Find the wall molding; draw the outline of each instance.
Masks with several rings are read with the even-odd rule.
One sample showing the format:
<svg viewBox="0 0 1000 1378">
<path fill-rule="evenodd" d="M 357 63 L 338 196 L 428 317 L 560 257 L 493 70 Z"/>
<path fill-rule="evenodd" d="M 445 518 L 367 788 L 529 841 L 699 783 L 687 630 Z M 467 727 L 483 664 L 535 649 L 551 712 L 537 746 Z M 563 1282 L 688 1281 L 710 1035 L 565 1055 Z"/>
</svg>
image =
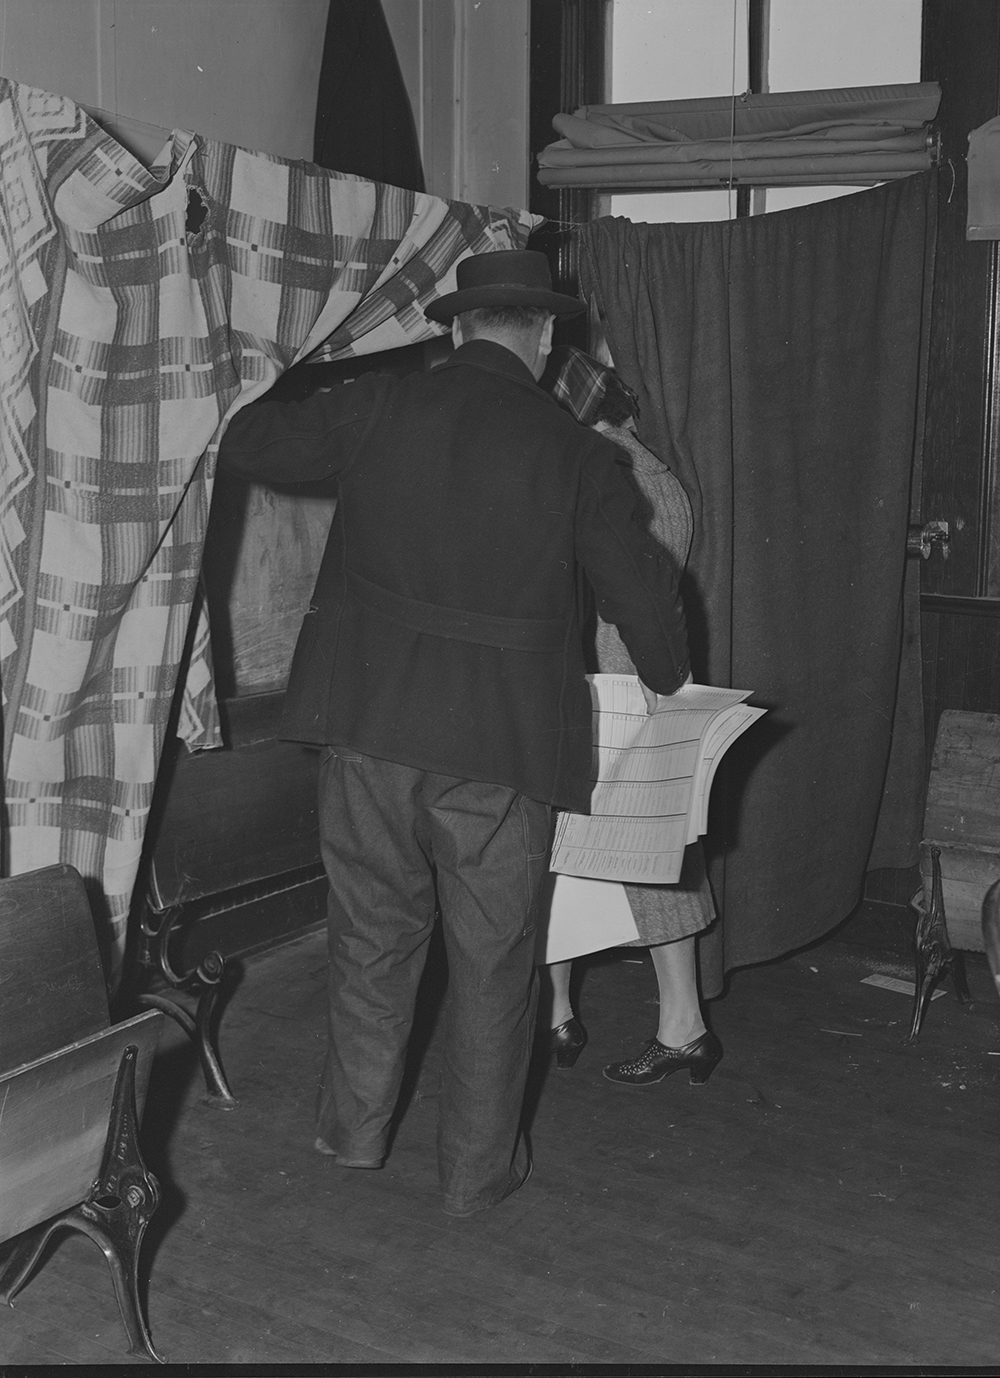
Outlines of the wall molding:
<svg viewBox="0 0 1000 1378">
<path fill-rule="evenodd" d="M 925 593 L 920 596 L 920 612 L 952 614 L 950 615 L 976 615 L 1000 618 L 1000 597 L 987 596 L 979 597 L 971 597 L 943 594 Z"/>
</svg>

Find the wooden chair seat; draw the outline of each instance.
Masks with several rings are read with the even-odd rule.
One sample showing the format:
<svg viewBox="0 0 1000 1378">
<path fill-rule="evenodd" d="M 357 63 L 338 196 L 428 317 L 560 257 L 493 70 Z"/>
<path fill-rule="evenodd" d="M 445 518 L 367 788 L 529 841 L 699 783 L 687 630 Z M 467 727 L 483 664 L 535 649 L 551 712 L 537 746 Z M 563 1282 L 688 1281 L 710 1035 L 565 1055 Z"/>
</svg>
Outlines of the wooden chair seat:
<svg viewBox="0 0 1000 1378">
<path fill-rule="evenodd" d="M 158 1358 L 141 1314 L 138 1297 L 138 1255 L 142 1236 L 160 1197 L 158 1185 L 141 1160 L 137 1132 L 163 1016 L 155 1009 L 110 1026 L 104 978 L 89 903 L 82 880 L 75 868 L 60 865 L 0 881 L 0 1242 L 15 1241 L 0 1269 L 0 1299 L 9 1303 L 27 1282 L 49 1237 L 59 1229 L 75 1229 L 92 1237 L 108 1259 L 131 1353 Z"/>
</svg>

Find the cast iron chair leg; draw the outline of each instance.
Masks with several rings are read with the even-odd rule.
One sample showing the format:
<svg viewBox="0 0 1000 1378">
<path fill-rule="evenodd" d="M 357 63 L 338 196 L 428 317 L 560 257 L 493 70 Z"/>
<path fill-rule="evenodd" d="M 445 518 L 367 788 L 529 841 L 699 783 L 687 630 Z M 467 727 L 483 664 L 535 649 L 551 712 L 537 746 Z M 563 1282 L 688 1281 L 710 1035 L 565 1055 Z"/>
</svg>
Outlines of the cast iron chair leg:
<svg viewBox="0 0 1000 1378">
<path fill-rule="evenodd" d="M 997 992 L 1000 995 L 1000 881 L 996 881 L 989 889 L 984 897 L 982 909 L 982 928 L 985 952 Z"/>
<path fill-rule="evenodd" d="M 951 968 L 952 981 L 956 1000 L 960 1003 L 971 1003 L 972 999 L 968 984 L 964 956 L 962 952 L 952 949 Z"/>
<path fill-rule="evenodd" d="M 915 934 L 915 991 L 912 1021 L 908 1041 L 914 1041 L 918 1038 L 931 993 L 939 977 L 947 971 L 951 972 L 957 1001 L 964 1003 L 970 1000 L 963 958 L 951 945 L 946 924 L 939 848 L 929 843 L 921 843 L 921 870 L 924 884 L 910 902 L 917 915 Z M 931 893 L 929 903 L 927 897 L 928 887 Z"/>
<path fill-rule="evenodd" d="M 179 1024 L 197 1046 L 206 1085 L 206 1102 L 224 1110 L 236 1109 L 239 1103 L 232 1093 L 213 1044 L 211 1032 L 213 1015 L 225 972 L 225 961 L 219 952 L 210 951 L 196 969 L 182 975 L 173 970 L 169 950 L 171 935 L 182 914 L 181 906 L 177 906 L 164 914 L 158 927 L 154 927 L 148 915 L 143 924 L 143 933 L 163 977 L 173 992 L 186 991 L 194 985 L 198 990 L 196 1010 L 193 1016 L 176 998 L 153 993 L 138 996 L 138 1004 L 162 1011 Z"/>
<path fill-rule="evenodd" d="M 203 983 L 194 1018 L 186 1009 L 170 998 L 154 994 L 145 994 L 139 997 L 139 1003 L 146 1007 L 155 1008 L 167 1014 L 184 1029 L 198 1049 L 206 1085 L 205 1101 L 222 1109 L 235 1109 L 239 1103 L 232 1093 L 212 1043 L 211 1034 L 211 1022 L 220 987 L 222 960 L 216 952 L 210 952 L 198 969 L 199 978 Z M 214 958 L 219 962 L 218 973 L 213 979 L 202 977 L 203 971 L 213 972 L 214 968 L 210 961 Z"/>
<path fill-rule="evenodd" d="M 0 1302 L 13 1306 L 13 1300 L 28 1280 L 49 1238 L 62 1225 L 62 1217 L 57 1217 L 55 1221 L 38 1226 L 19 1236 L 0 1271 Z"/>
<path fill-rule="evenodd" d="M 145 1354 L 157 1362 L 164 1362 L 155 1350 L 140 1308 L 138 1285 L 138 1260 L 142 1237 L 160 1199 L 159 1183 L 143 1162 L 138 1144 L 138 1119 L 135 1103 L 135 1068 L 138 1051 L 135 1045 L 125 1048 L 117 1077 L 101 1171 L 86 1200 L 76 1207 L 24 1234 L 15 1247 L 0 1276 L 0 1299 L 11 1305 L 18 1292 L 25 1286 L 49 1238 L 63 1227 L 84 1233 L 99 1245 L 109 1264 L 118 1305 L 132 1356 Z"/>
<path fill-rule="evenodd" d="M 918 1038 L 932 990 L 936 984 L 940 973 L 933 965 L 925 961 L 922 953 L 918 948 L 915 961 L 916 973 L 914 1002 L 911 1025 L 907 1041 L 914 1041 Z"/>
</svg>

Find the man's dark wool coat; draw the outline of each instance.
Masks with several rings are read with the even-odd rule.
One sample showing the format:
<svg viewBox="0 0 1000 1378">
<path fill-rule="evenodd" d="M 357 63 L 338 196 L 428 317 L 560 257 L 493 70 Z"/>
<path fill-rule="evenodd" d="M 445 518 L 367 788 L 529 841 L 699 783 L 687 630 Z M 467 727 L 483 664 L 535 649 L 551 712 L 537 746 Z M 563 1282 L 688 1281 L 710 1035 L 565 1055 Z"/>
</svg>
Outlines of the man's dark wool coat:
<svg viewBox="0 0 1000 1378">
<path fill-rule="evenodd" d="M 335 745 L 424 770 L 509 786 L 537 800 L 585 813 L 590 797 L 592 702 L 585 676 L 581 623 L 583 576 L 593 590 L 601 617 L 616 625 L 643 681 L 656 692 L 672 693 L 687 676 L 688 663 L 677 567 L 646 531 L 634 490 L 612 443 L 578 424 L 541 390 L 518 356 L 492 341 L 472 340 L 434 371 L 399 378 L 372 373 L 298 403 L 259 402 L 239 412 L 225 432 L 219 457 L 225 467 L 250 479 L 288 482 L 327 479 L 336 484 L 337 508 L 311 605 L 296 645 L 281 734 L 296 740 Z"/>
</svg>

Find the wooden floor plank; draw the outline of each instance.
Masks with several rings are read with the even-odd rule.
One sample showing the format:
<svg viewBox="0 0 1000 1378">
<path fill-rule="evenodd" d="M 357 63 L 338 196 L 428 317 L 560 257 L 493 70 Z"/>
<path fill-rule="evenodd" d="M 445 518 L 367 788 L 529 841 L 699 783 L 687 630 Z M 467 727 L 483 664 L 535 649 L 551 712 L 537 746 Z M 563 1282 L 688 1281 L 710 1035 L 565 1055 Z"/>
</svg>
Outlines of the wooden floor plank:
<svg viewBox="0 0 1000 1378">
<path fill-rule="evenodd" d="M 378 1346 L 388 1317 L 406 1338 L 406 1353 L 396 1356 L 414 1361 L 460 1361 L 464 1354 L 450 1354 L 442 1347 L 436 1314 L 443 1294 L 448 1296 L 453 1309 L 461 1305 L 465 1325 L 476 1332 L 505 1334 L 511 1307 L 523 1304 L 524 1279 L 514 1284 L 479 1245 L 459 1259 L 440 1251 L 436 1259 L 416 1246 L 405 1259 L 396 1248 L 376 1250 L 364 1258 L 361 1250 L 341 1261 L 330 1280 L 336 1299 L 323 1323 L 334 1334 Z M 598 1361 L 611 1352 L 626 1355 L 621 1361 L 640 1362 L 644 1356 L 618 1335 L 604 1336 L 585 1310 L 568 1304 L 565 1289 L 557 1286 L 546 1288 L 535 1273 L 531 1304 L 522 1320 L 523 1336 L 547 1341 L 540 1352 L 537 1345 L 534 1360 L 556 1362 L 570 1354 Z M 289 1314 L 307 1316 L 316 1303 L 309 1294 L 316 1281 L 315 1249 L 303 1240 L 303 1260 L 288 1281 L 294 1283 L 294 1296 Z M 224 1293 L 231 1289 L 248 1301 L 253 1295 L 253 1270 L 245 1265 L 246 1253 L 227 1254 L 217 1273 L 225 1275 Z M 372 1282 L 378 1283 L 381 1301 L 378 1315 L 371 1314 L 370 1301 Z"/>
<path fill-rule="evenodd" d="M 905 1045 L 909 1000 L 861 981 L 866 972 L 910 976 L 900 956 L 835 941 L 767 967 L 737 973 L 711 1013 L 727 1055 L 707 1087 L 691 1088 L 682 1074 L 642 1091 L 605 1082 L 601 1065 L 638 1051 L 655 1021 L 656 983 L 647 958 L 617 953 L 583 963 L 580 1004 L 591 1042 L 572 1072 L 536 1066 L 531 1092 L 535 1176 L 510 1202 L 469 1221 L 455 1221 L 441 1212 L 435 1154 L 439 1039 L 431 1035 L 387 1164 L 382 1173 L 347 1172 L 311 1151 L 314 1087 L 324 1048 L 325 962 L 322 937 L 315 933 L 250 961 L 224 1012 L 221 1047 L 241 1108 L 228 1114 L 204 1103 L 195 1057 L 173 1026 L 154 1072 L 143 1132 L 144 1150 L 165 1191 L 143 1253 L 153 1342 L 175 1363 L 413 1363 L 806 1364 L 991 1364 L 996 1360 L 993 1284 L 1000 1252 L 994 1211 L 999 1008 L 984 963 L 970 962 L 974 1005 L 934 1000 L 919 1044 Z M 62 1244 L 0 1322 L 0 1362 L 10 1363 L 127 1363 L 106 1263 L 89 1240 Z"/>
</svg>

